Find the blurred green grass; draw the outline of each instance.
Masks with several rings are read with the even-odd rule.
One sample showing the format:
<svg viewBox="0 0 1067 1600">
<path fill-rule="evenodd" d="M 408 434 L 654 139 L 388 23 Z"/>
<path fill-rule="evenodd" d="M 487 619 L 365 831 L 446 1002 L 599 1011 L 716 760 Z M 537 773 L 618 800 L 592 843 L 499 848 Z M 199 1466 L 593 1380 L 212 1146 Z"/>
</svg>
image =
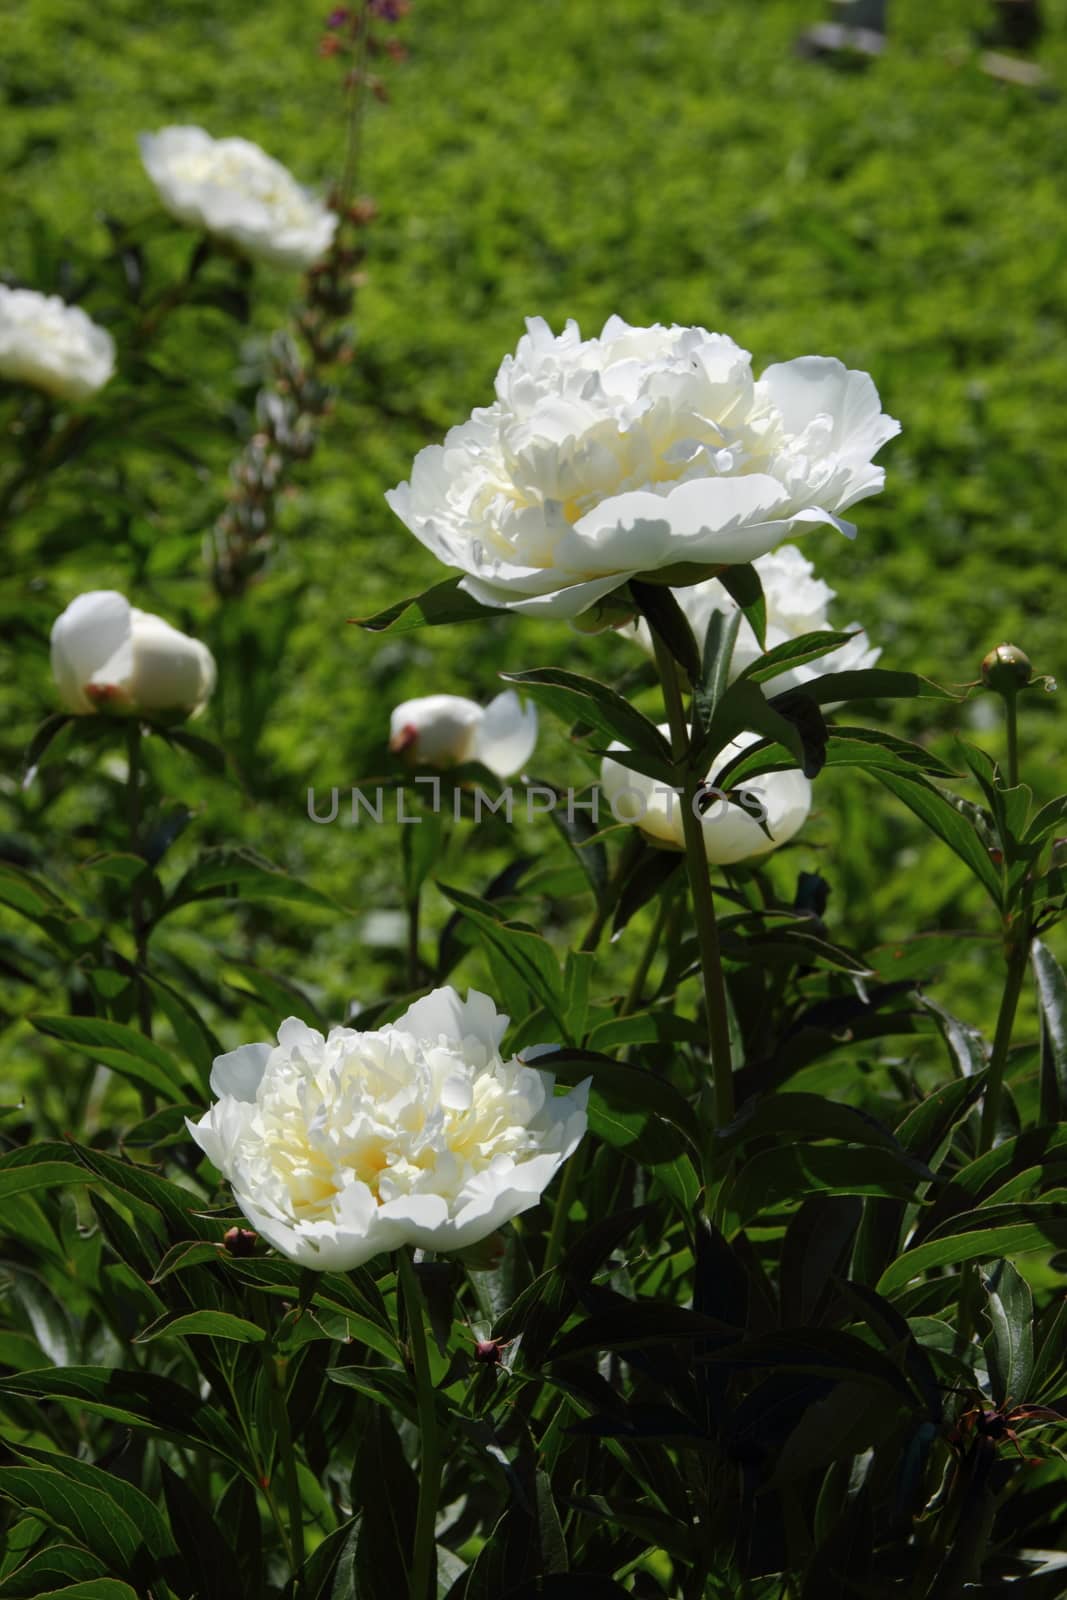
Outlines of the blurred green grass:
<svg viewBox="0 0 1067 1600">
<path fill-rule="evenodd" d="M 1067 101 L 999 84 L 978 70 L 974 38 L 992 11 L 982 0 L 892 0 L 889 50 L 864 73 L 798 60 L 794 38 L 823 13 L 819 0 L 620 0 L 502 6 L 495 0 L 418 0 L 400 31 L 411 59 L 387 73 L 391 102 L 369 106 L 362 186 L 379 204 L 357 309 L 358 349 L 324 445 L 282 517 L 286 539 L 274 573 L 246 602 L 250 625 L 278 631 L 270 707 L 256 759 L 269 797 L 239 810 L 221 788 L 197 790 L 199 840 L 242 836 L 359 909 L 398 903 L 399 871 L 377 837 L 305 822 L 305 787 L 347 786 L 381 770 L 389 705 L 428 688 L 489 696 L 498 671 L 557 661 L 617 676 L 634 662 L 625 643 L 522 622 L 378 640 L 346 624 L 442 575 L 383 505 L 382 492 L 406 474 L 413 452 L 486 399 L 497 364 L 532 313 L 594 333 L 607 316 L 701 324 L 731 333 L 763 365 L 813 350 L 870 370 L 904 433 L 885 450 L 887 492 L 859 508 L 856 544 L 822 531 L 804 545 L 839 595 L 837 617 L 865 623 L 888 665 L 909 665 L 946 683 L 975 679 L 982 653 L 1003 637 L 1024 645 L 1042 673 L 1063 669 L 1059 546 L 1067 446 L 1067 389 L 1063 369 L 1067 244 L 1061 185 Z M 0 145 L 6 218 L 0 268 L 32 283 L 44 238 L 65 240 L 76 257 L 107 249 L 102 213 L 139 217 L 154 207 L 136 152 L 137 131 L 180 120 L 257 139 L 306 181 L 324 186 L 341 162 L 344 118 L 339 65 L 318 55 L 322 16 L 311 7 L 177 1 L 152 11 L 128 1 L 35 0 L 6 10 Z M 253 323 L 241 336 L 194 317 L 164 343 L 164 360 L 194 373 L 224 424 L 196 467 L 136 454 L 130 472 L 152 500 L 125 520 L 88 502 L 76 469 L 58 478 L 32 520 L 3 609 L 18 620 L 18 649 L 0 687 L 11 762 L 52 703 L 46 636 L 52 616 L 78 589 L 113 585 L 201 633 L 218 626 L 200 558 L 241 424 L 223 403 L 229 366 L 259 359 L 296 286 L 262 268 Z M 818 815 L 774 868 L 784 885 L 798 867 L 821 870 L 833 883 L 835 932 L 863 946 L 916 927 L 991 925 L 954 863 L 861 778 L 822 779 Z M 309 964 L 328 1007 L 375 994 L 387 973 L 349 921 L 316 929 Z M 947 739 L 957 727 L 995 751 L 1000 737 L 981 698 L 962 708 L 869 709 L 912 736 Z M 1055 698 L 1031 696 L 1022 716 L 1025 773 L 1043 798 L 1055 793 L 1061 723 Z M 81 832 L 108 794 L 105 780 L 50 800 L 45 859 L 92 848 Z M 982 953 L 941 991 L 987 1026 L 1000 982 L 995 965 Z M 1067 84 L 1067 5 L 1050 3 L 1042 61 L 1055 88 Z M 538 771 L 564 775 L 582 770 L 556 729 L 538 751 Z M 226 658 L 215 724 L 230 715 L 239 668 Z M 17 832 L 25 816 L 11 795 L 6 827 Z"/>
</svg>

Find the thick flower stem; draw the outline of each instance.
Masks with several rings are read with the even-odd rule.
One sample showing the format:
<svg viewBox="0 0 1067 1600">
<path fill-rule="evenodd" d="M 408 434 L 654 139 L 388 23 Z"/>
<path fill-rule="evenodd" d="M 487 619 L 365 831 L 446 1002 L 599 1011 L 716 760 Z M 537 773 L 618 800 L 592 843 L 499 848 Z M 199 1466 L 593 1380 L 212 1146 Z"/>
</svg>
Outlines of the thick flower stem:
<svg viewBox="0 0 1067 1600">
<path fill-rule="evenodd" d="M 1006 723 L 1007 761 L 1007 782 L 1009 787 L 1016 787 L 1019 782 L 1017 694 L 1006 694 L 1004 698 Z"/>
<path fill-rule="evenodd" d="M 639 832 L 634 828 L 622 849 L 613 875 L 598 903 L 594 916 L 579 945 L 580 951 L 593 952 L 598 947 L 604 928 L 616 909 L 627 879 L 641 851 L 642 846 Z"/>
<path fill-rule="evenodd" d="M 139 1024 L 146 1037 L 152 1037 L 151 997 L 142 975 L 147 963 L 147 929 L 145 924 L 142 892 L 138 877 L 133 882 L 130 892 L 130 916 L 137 970 L 136 986 Z M 140 785 L 141 775 L 141 747 L 142 735 L 140 723 L 135 716 L 129 723 L 127 729 L 127 782 L 129 849 L 134 856 L 141 857 L 140 831 L 141 825 Z"/>
<path fill-rule="evenodd" d="M 685 765 L 685 777 L 680 801 L 688 876 L 701 960 L 711 1067 L 711 1092 L 709 1108 L 715 1128 L 727 1124 L 735 1114 L 727 1002 L 716 918 L 702 825 L 693 806 L 703 777 L 689 765 L 691 746 L 685 714 L 679 670 L 672 654 L 653 627 L 656 661 L 661 681 L 675 762 Z"/>
<path fill-rule="evenodd" d="M 652 929 L 634 973 L 628 990 L 618 1015 L 627 1016 L 639 1009 L 650 969 L 662 943 L 674 897 L 673 892 L 667 891 L 661 895 Z"/>
<path fill-rule="evenodd" d="M 294 1585 L 294 1596 L 298 1593 L 299 1575 L 304 1564 L 304 1552 L 303 1509 L 289 1417 L 283 1374 L 285 1364 L 271 1341 L 265 1357 L 277 1443 L 278 1458 L 282 1470 L 288 1529 L 288 1545 Z"/>
<path fill-rule="evenodd" d="M 992 1147 L 999 1121 L 1004 1076 L 1016 1013 L 1026 973 L 1030 942 L 1025 929 L 1020 929 L 1014 938 L 1009 950 L 1005 985 L 1001 1000 L 988 1070 L 988 1079 L 984 1099 L 977 1155 L 986 1154 Z"/>
<path fill-rule="evenodd" d="M 436 1519 L 443 1459 L 437 1426 L 435 1393 L 433 1387 L 423 1320 L 423 1301 L 414 1268 L 412 1253 L 405 1247 L 396 1253 L 398 1283 L 404 1302 L 408 1336 L 414 1372 L 420 1440 L 419 1486 L 414 1547 L 412 1559 L 410 1600 L 433 1600 L 436 1593 Z"/>
</svg>

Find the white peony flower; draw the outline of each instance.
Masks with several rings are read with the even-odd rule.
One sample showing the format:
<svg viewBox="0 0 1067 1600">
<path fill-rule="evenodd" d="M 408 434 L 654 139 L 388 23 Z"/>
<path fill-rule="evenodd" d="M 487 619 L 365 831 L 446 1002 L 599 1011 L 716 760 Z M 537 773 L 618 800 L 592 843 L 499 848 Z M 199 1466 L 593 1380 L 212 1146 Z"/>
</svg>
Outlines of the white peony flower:
<svg viewBox="0 0 1067 1600">
<path fill-rule="evenodd" d="M 381 1252 L 409 1245 L 447 1252 L 473 1245 L 536 1203 L 564 1160 L 573 1153 L 585 1132 L 588 1083 L 556 1097 L 553 1075 L 501 1057 L 498 1047 L 509 1022 L 486 996 L 472 990 L 465 1001 L 448 986 L 417 1001 L 395 1023 L 366 1033 L 338 1026 L 326 1036 L 291 1017 L 279 1028 L 277 1045 L 251 1044 L 215 1059 L 210 1083 L 218 1103 L 189 1132 L 233 1188 L 234 1198 L 253 1227 L 279 1251 L 302 1265 L 322 1270 L 349 1270 Z"/>
<path fill-rule="evenodd" d="M 106 384 L 114 372 L 115 346 L 111 334 L 91 320 L 81 308 L 66 304 L 60 297 L 26 289 L 10 289 L 0 284 L 0 378 L 32 385 L 68 402 L 85 399 Z"/>
<path fill-rule="evenodd" d="M 78 715 L 99 712 L 196 715 L 210 697 L 216 682 L 215 661 L 208 647 L 155 616 L 132 607 L 123 595 L 113 591 L 91 591 L 78 596 L 55 621 L 51 635 L 52 669 L 65 709 Z"/>
<path fill-rule="evenodd" d="M 530 758 L 536 743 L 538 728 L 537 708 L 531 703 L 522 701 L 514 691 L 505 691 L 483 708 L 468 698 L 443 694 L 409 700 L 397 706 L 391 714 L 390 749 L 395 753 L 407 753 L 414 763 L 444 768 L 470 761 L 478 761 L 501 779 L 520 771 Z"/>
<path fill-rule="evenodd" d="M 227 240 L 244 253 L 284 268 L 304 269 L 324 255 L 332 241 L 339 219 L 313 195 L 301 187 L 286 169 L 255 144 L 242 138 L 213 139 L 205 130 L 194 126 L 171 126 L 139 138 L 142 161 L 159 194 L 165 209 L 180 221 Z"/>
<path fill-rule="evenodd" d="M 637 575 L 670 573 L 678 584 L 705 576 L 709 567 L 750 561 L 812 524 L 829 523 L 851 534 L 840 513 L 883 487 L 884 471 L 870 462 L 881 445 L 899 431 L 899 424 L 881 413 L 877 390 L 867 373 L 847 370 L 838 360 L 811 356 L 769 367 L 756 382 L 748 354 L 727 337 L 698 328 L 634 328 L 613 316 L 599 337 L 583 341 L 574 321 L 556 338 L 542 319 L 531 319 L 514 355 L 505 358 L 497 375 L 495 401 L 416 456 L 411 478 L 385 497 L 403 522 L 442 561 L 465 572 L 461 587 L 483 604 L 556 617 L 574 617 Z"/>
<path fill-rule="evenodd" d="M 712 864 L 730 864 L 769 853 L 792 837 L 805 822 L 811 807 L 811 784 L 799 770 L 770 773 L 745 781 L 742 787 L 749 800 L 746 808 L 714 796 L 701 818 L 707 857 Z M 601 789 L 617 819 L 636 823 L 653 843 L 684 850 L 682 796 L 655 780 L 605 757 L 601 769 Z M 758 742 L 757 734 L 745 732 L 718 754 L 707 781 L 750 745 Z M 757 819 L 760 811 L 770 833 L 769 837 Z M 624 748 L 615 742 L 608 749 Z M 669 734 L 665 724 L 660 731 Z"/>
<path fill-rule="evenodd" d="M 836 592 L 814 575 L 814 567 L 796 546 L 785 545 L 753 562 L 762 584 L 767 610 L 766 646 L 769 650 L 805 634 L 830 630 L 829 606 Z M 825 656 L 786 669 L 761 685 L 766 695 L 776 695 L 798 687 L 825 673 L 865 669 L 877 662 L 881 648 L 872 647 L 865 631 L 859 630 L 851 640 Z M 739 608 L 718 579 L 712 579 L 674 592 L 690 623 L 698 646 L 702 648 L 713 611 L 729 617 Z M 763 655 L 751 625 L 742 617 L 731 661 L 730 681 Z M 647 623 L 641 618 L 632 629 L 633 635 L 649 655 L 654 651 Z"/>
</svg>

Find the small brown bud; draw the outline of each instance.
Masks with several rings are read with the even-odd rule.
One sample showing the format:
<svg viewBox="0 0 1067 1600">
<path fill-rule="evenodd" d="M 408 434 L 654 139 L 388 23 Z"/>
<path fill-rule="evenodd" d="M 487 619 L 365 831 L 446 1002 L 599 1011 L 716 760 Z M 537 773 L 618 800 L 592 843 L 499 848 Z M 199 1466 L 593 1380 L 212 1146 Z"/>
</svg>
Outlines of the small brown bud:
<svg viewBox="0 0 1067 1600">
<path fill-rule="evenodd" d="M 254 1254 L 257 1243 L 257 1235 L 253 1231 L 235 1226 L 226 1232 L 223 1239 L 223 1243 L 227 1251 L 235 1257 L 248 1257 Z"/>
</svg>

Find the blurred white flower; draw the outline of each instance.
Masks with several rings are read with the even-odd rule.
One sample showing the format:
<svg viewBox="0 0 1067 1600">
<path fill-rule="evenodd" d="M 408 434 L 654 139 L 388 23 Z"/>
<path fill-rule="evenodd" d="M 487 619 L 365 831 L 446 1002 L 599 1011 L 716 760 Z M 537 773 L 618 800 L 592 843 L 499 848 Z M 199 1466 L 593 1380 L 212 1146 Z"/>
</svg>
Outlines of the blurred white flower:
<svg viewBox="0 0 1067 1600">
<path fill-rule="evenodd" d="M 729 338 L 700 328 L 634 328 L 613 316 L 599 337 L 583 341 L 574 322 L 557 338 L 542 319 L 531 319 L 514 355 L 506 357 L 496 377 L 496 400 L 416 456 L 410 479 L 386 495 L 394 512 L 441 561 L 466 573 L 460 586 L 483 604 L 556 617 L 575 617 L 639 574 L 668 573 L 678 585 L 707 577 L 709 567 L 751 561 L 811 524 L 830 523 L 851 534 L 839 513 L 882 488 L 885 473 L 871 458 L 900 425 L 880 411 L 878 392 L 867 373 L 847 370 L 838 360 L 811 356 L 769 367 L 756 382 L 749 355 Z"/>
<path fill-rule="evenodd" d="M 28 383 L 61 399 L 75 401 L 87 398 L 107 383 L 114 371 L 115 347 L 111 335 L 89 318 L 81 308 L 66 304 L 60 297 L 26 289 L 11 289 L 0 285 L 0 379 Z"/>
<path fill-rule="evenodd" d="M 745 780 L 741 787 L 747 800 L 744 807 L 713 795 L 701 818 L 706 853 L 710 864 L 729 864 L 766 854 L 792 837 L 805 822 L 811 807 L 811 784 L 799 770 L 788 770 Z M 684 850 L 682 796 L 655 780 L 605 757 L 601 769 L 601 789 L 617 819 L 634 822 L 653 843 Z M 734 758 L 759 739 L 756 734 L 746 732 L 726 746 L 717 756 L 707 778 L 708 782 Z M 771 837 L 758 820 L 761 814 Z M 624 748 L 616 742 L 609 749 Z M 665 724 L 660 731 L 669 734 Z"/>
<path fill-rule="evenodd" d="M 122 594 L 112 591 L 91 591 L 78 596 L 55 621 L 51 635 L 52 670 L 65 709 L 78 715 L 99 712 L 195 715 L 207 701 L 216 683 L 214 656 L 203 643 L 180 632 L 158 616 L 133 608 Z"/>
<path fill-rule="evenodd" d="M 253 1227 L 279 1251 L 305 1267 L 348 1271 L 381 1252 L 409 1245 L 450 1252 L 476 1243 L 534 1204 L 585 1133 L 588 1083 L 556 1097 L 553 1075 L 501 1057 L 499 1047 L 508 1021 L 487 997 L 472 990 L 465 1001 L 447 986 L 416 1002 L 394 1023 L 366 1033 L 338 1026 L 326 1036 L 291 1017 L 279 1028 L 277 1045 L 249 1044 L 215 1060 L 210 1083 L 218 1102 L 189 1132 L 232 1187 L 235 1200 Z"/>
<path fill-rule="evenodd" d="M 796 546 L 785 545 L 753 562 L 762 584 L 767 610 L 766 646 L 769 650 L 805 634 L 833 630 L 828 608 L 836 593 L 814 574 L 814 567 Z M 810 662 L 788 668 L 761 685 L 766 695 L 778 695 L 824 674 L 864 669 L 874 665 L 882 651 L 871 646 L 866 632 L 860 629 L 848 643 Z M 729 617 L 739 608 L 718 579 L 712 579 L 674 592 L 691 625 L 698 646 L 701 650 L 713 611 Z M 751 625 L 742 617 L 731 661 L 730 681 L 763 655 Z M 630 631 L 649 655 L 653 648 L 647 624 L 641 618 Z"/>
<path fill-rule="evenodd" d="M 216 139 L 197 126 L 169 126 L 153 134 L 143 134 L 138 138 L 143 164 L 157 189 L 165 209 L 182 222 L 200 228 L 235 245 L 242 252 L 281 267 L 303 269 L 322 257 L 331 244 L 338 217 L 298 184 L 289 171 L 255 144 L 240 137 Z"/>
<path fill-rule="evenodd" d="M 538 731 L 537 710 L 532 703 L 522 701 L 514 691 L 504 691 L 484 708 L 468 698 L 443 694 L 409 700 L 395 707 L 390 718 L 390 750 L 405 754 L 416 763 L 444 769 L 470 760 L 479 762 L 502 779 L 522 770 L 535 748 Z"/>
</svg>

